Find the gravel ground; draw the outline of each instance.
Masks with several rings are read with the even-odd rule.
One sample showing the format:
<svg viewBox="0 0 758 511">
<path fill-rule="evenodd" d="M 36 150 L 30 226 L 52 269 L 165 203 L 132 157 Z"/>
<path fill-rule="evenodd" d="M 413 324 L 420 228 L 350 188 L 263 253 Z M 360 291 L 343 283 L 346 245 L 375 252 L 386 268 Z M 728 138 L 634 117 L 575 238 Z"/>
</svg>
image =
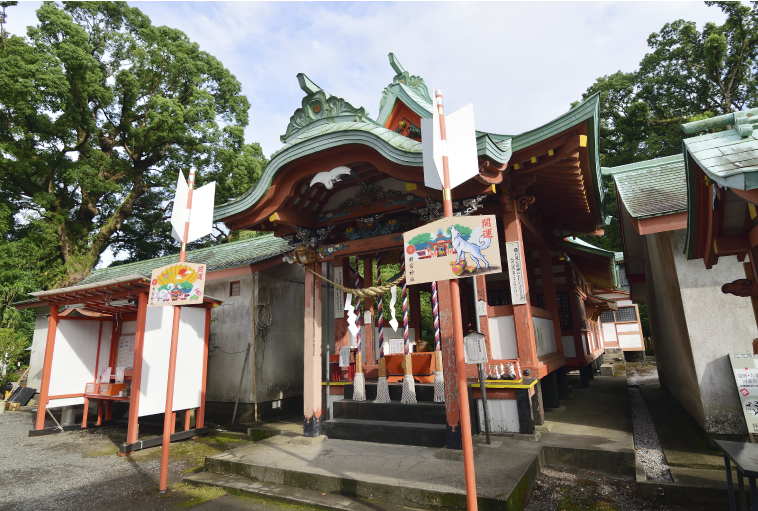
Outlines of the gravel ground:
<svg viewBox="0 0 758 511">
<path fill-rule="evenodd" d="M 632 412 L 633 434 L 637 461 L 644 467 L 647 480 L 674 482 L 672 477 L 651 418 L 638 388 L 629 388 Z"/>
<path fill-rule="evenodd" d="M 93 509 L 156 510 L 183 508 L 220 496 L 224 493 L 195 488 L 181 482 L 182 474 L 202 465 L 205 455 L 226 450 L 238 441 L 205 437 L 172 444 L 169 471 L 169 492 L 163 496 L 158 496 L 157 489 L 160 467 L 160 447 L 142 450 L 129 457 L 117 457 L 117 445 L 125 440 L 126 424 L 83 431 L 66 432 L 37 437 L 27 437 L 35 416 L 30 410 L 16 412 L 5 412 L 0 418 L 0 510 L 89 510 Z M 55 426 L 50 420 L 46 427 Z"/>
<path fill-rule="evenodd" d="M 592 472 L 551 467 L 546 467 L 538 478 L 531 497 L 524 511 L 577 511 L 581 510 L 604 511 L 671 511 L 681 509 L 687 509 L 693 511 L 701 511 L 721 509 L 717 507 L 696 507 L 690 506 L 682 507 L 666 505 L 646 500 L 638 496 L 635 482 L 608 478 Z"/>
</svg>

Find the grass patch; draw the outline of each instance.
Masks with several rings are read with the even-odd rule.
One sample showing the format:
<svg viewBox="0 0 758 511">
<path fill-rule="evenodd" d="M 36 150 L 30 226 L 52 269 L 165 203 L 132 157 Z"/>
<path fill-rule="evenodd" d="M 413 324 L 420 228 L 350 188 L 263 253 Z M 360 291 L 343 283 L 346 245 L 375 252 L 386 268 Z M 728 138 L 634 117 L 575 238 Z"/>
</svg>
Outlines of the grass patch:
<svg viewBox="0 0 758 511">
<path fill-rule="evenodd" d="M 198 505 L 218 498 L 227 493 L 223 488 L 212 486 L 205 486 L 207 485 L 197 486 L 182 482 L 168 486 L 171 493 L 185 498 L 175 506 L 176 508 L 183 509 Z"/>
<path fill-rule="evenodd" d="M 619 511 L 619 508 L 612 506 L 608 503 L 603 501 L 595 501 L 590 498 L 584 497 L 569 497 L 561 499 L 556 509 L 558 511 Z"/>
<path fill-rule="evenodd" d="M 201 438 L 172 443 L 170 447 L 170 459 L 172 462 L 177 461 L 184 461 L 191 465 L 190 469 L 203 466 L 206 457 L 220 453 L 240 445 L 245 441 L 241 439 L 232 440 L 228 439 L 206 438 Z M 130 457 L 135 461 L 147 461 L 161 458 L 161 447 L 157 446 L 151 448 L 138 451 Z"/>
<path fill-rule="evenodd" d="M 227 492 L 231 495 L 244 499 L 252 505 L 254 504 L 263 505 L 270 505 L 276 509 L 287 511 L 302 511 L 306 510 L 319 511 L 328 511 L 332 508 L 326 508 L 319 506 L 306 506 L 288 502 L 269 497 L 252 494 L 234 489 L 228 489 Z"/>
</svg>

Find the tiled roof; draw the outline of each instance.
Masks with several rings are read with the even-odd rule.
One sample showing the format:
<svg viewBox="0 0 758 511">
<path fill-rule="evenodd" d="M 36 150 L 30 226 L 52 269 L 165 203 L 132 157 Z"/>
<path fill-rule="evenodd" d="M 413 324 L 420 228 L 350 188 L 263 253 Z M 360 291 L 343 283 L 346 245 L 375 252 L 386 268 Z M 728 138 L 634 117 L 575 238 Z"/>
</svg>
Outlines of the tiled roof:
<svg viewBox="0 0 758 511">
<path fill-rule="evenodd" d="M 758 130 L 753 131 L 750 135 L 743 136 L 736 128 L 686 139 L 684 141 L 685 149 L 709 177 L 722 186 L 744 190 L 748 190 L 758 188 Z"/>
<path fill-rule="evenodd" d="M 616 183 L 617 192 L 632 217 L 637 219 L 687 211 L 687 186 L 684 159 L 682 155 L 675 155 L 611 168 L 604 167 L 602 171 L 604 175 L 613 175 Z"/>
<path fill-rule="evenodd" d="M 290 249 L 287 241 L 270 234 L 262 236 L 195 250 L 187 253 L 187 262 L 196 263 L 203 263 L 207 265 L 207 271 L 211 271 L 247 265 L 278 256 Z M 178 262 L 179 256 L 177 254 L 153 259 L 120 265 L 95 271 L 86 279 L 78 284 L 82 285 L 95 283 L 130 275 L 138 275 L 149 277 L 153 269 L 173 263 Z"/>
</svg>

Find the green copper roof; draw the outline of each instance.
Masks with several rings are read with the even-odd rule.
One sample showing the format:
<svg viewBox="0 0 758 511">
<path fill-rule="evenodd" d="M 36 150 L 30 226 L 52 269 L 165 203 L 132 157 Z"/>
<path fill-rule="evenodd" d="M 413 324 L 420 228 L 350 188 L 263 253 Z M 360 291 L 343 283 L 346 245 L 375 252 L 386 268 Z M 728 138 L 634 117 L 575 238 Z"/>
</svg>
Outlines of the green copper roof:
<svg viewBox="0 0 758 511">
<path fill-rule="evenodd" d="M 715 133 L 684 139 L 684 149 L 711 179 L 722 186 L 744 190 L 758 189 L 758 130 L 752 131 L 746 137 L 736 128 Z"/>
<path fill-rule="evenodd" d="M 674 155 L 610 168 L 606 167 L 601 170 L 604 175 L 612 175 L 616 183 L 617 191 L 621 198 L 631 217 L 638 219 L 657 216 L 686 211 L 687 207 L 687 187 L 683 155 Z"/>
<path fill-rule="evenodd" d="M 362 144 L 371 147 L 391 161 L 405 166 L 422 167 L 422 144 L 381 126 L 394 108 L 394 99 L 400 99 L 422 117 L 431 118 L 432 110 L 431 97 L 425 96 L 426 86 L 421 78 L 410 76 L 390 53 L 390 61 L 397 74 L 394 83 L 386 88 L 378 122 L 371 119 L 365 109 L 358 109 L 341 99 L 324 92 L 303 74 L 297 75 L 301 86 L 306 93 L 302 106 L 295 112 L 282 139 L 287 143 L 275 153 L 255 186 L 239 197 L 217 206 L 214 211 L 214 220 L 222 220 L 251 208 L 266 194 L 280 169 L 292 161 L 326 149 L 349 144 Z M 514 137 L 476 131 L 478 155 L 487 157 L 500 164 L 509 162 L 513 151 L 534 144 L 567 130 L 584 121 L 588 121 L 588 147 L 593 185 L 602 220 L 603 188 L 598 185 L 600 169 L 597 150 L 599 105 L 599 94 L 593 96 L 568 112 L 544 125 Z"/>
<path fill-rule="evenodd" d="M 613 259 L 616 253 L 612 251 L 606 250 L 591 244 L 581 239 L 574 237 L 567 237 L 565 240 L 559 243 L 580 250 L 598 255 L 601 255 Z"/>
<path fill-rule="evenodd" d="M 207 265 L 207 271 L 212 271 L 252 264 L 269 258 L 278 256 L 290 249 L 287 241 L 270 234 L 262 236 L 195 250 L 187 253 L 187 262 L 196 263 L 203 263 Z M 79 283 L 81 285 L 90 284 L 131 275 L 140 275 L 149 278 L 153 269 L 161 267 L 178 261 L 180 257 L 176 254 L 144 261 L 135 262 L 94 271 L 88 278 Z"/>
</svg>

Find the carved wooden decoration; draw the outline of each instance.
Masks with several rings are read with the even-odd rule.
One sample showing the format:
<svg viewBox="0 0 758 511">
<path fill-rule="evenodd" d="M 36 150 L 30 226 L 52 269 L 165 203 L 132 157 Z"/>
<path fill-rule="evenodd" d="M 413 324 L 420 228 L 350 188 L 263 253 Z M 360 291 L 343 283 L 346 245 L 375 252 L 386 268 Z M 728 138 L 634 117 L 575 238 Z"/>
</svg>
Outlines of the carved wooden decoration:
<svg viewBox="0 0 758 511">
<path fill-rule="evenodd" d="M 755 282 L 749 279 L 738 279 L 730 283 L 724 284 L 721 288 L 722 293 L 727 294 L 731 294 L 742 297 L 754 296 L 758 296 L 758 283 Z"/>
<path fill-rule="evenodd" d="M 522 195 L 517 197 L 516 198 L 516 202 L 518 206 L 518 212 L 522 212 L 527 210 L 529 205 L 534 204 L 535 200 L 536 200 L 534 196 L 528 195 Z"/>
</svg>

